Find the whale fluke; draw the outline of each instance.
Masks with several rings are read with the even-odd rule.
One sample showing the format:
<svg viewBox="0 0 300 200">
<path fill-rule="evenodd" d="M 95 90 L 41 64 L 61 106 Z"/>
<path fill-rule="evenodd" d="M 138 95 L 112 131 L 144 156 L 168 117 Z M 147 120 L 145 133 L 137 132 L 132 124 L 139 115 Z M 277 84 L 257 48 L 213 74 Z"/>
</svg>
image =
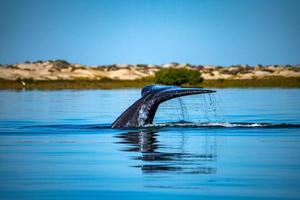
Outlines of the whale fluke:
<svg viewBox="0 0 300 200">
<path fill-rule="evenodd" d="M 152 123 L 159 104 L 168 100 L 178 97 L 189 95 L 216 92 L 211 90 L 196 88 L 183 88 L 176 86 L 151 85 L 150 85 L 143 87 L 141 93 L 142 97 L 138 100 L 120 115 L 115 121 L 110 128 L 120 128 L 141 127 Z"/>
</svg>

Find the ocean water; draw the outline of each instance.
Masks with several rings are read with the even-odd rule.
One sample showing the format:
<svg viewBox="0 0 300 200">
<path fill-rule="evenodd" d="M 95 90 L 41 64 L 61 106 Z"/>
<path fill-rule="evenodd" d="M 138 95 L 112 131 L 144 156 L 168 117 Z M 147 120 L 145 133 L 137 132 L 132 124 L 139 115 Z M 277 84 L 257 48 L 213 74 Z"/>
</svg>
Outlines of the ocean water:
<svg viewBox="0 0 300 200">
<path fill-rule="evenodd" d="M 153 125 L 139 129 L 110 129 L 109 125 L 129 106 L 140 97 L 140 89 L 110 90 L 72 90 L 50 91 L 0 91 L 0 199 L 176 199 L 300 199 L 300 89 L 281 89 L 217 89 L 216 94 L 195 95 L 174 99 L 164 103 L 159 107 Z"/>
</svg>

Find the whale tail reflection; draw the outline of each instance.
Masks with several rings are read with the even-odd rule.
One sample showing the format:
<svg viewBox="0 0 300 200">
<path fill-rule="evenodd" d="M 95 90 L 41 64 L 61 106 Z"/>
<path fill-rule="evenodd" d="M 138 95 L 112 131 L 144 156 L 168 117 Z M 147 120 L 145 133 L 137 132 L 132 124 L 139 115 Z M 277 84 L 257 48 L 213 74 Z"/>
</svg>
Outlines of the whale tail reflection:
<svg viewBox="0 0 300 200">
<path fill-rule="evenodd" d="M 205 165 L 216 160 L 216 148 L 215 139 L 211 135 L 210 138 L 212 140 L 205 139 L 204 142 L 208 146 L 203 152 L 197 153 L 187 153 L 183 151 L 169 152 L 164 152 L 163 149 L 171 149 L 166 146 L 162 144 L 158 141 L 158 133 L 154 132 L 146 131 L 139 132 L 129 132 L 120 134 L 115 137 L 122 139 L 117 143 L 125 145 L 125 148 L 121 149 L 122 151 L 126 151 L 139 153 L 140 154 L 129 158 L 136 160 L 140 160 L 141 164 L 133 166 L 132 167 L 140 168 L 144 173 L 152 173 L 171 172 L 182 173 L 205 174 L 211 174 L 216 173 L 216 168 Z"/>
</svg>

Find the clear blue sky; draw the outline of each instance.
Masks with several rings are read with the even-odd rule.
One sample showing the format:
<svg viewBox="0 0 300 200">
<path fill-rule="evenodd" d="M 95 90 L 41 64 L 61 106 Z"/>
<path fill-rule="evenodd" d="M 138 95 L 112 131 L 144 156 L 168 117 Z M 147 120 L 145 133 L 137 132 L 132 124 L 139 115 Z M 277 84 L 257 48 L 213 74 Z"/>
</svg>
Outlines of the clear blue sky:
<svg viewBox="0 0 300 200">
<path fill-rule="evenodd" d="M 300 64 L 300 0 L 105 0 L 0 0 L 0 63 L 6 64 L 30 61 L 56 59 L 64 59 L 74 63 L 93 65 L 121 63 L 150 63 L 157 64 L 173 62 L 186 62 L 194 64 L 212 64 L 219 65 L 242 64 Z"/>
</svg>

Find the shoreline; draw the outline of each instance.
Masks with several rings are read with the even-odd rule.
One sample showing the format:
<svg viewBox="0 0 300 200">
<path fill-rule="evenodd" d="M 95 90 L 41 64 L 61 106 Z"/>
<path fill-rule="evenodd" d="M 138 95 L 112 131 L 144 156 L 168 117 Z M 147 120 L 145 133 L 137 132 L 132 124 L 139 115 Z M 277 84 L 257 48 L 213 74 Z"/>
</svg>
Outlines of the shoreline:
<svg viewBox="0 0 300 200">
<path fill-rule="evenodd" d="M 111 65 L 89 66 L 78 64 L 73 64 L 63 60 L 45 61 L 28 62 L 10 65 L 0 65 L 0 90 L 11 89 L 37 89 L 46 90 L 69 89 L 103 89 L 126 88 L 140 88 L 146 85 L 155 83 L 154 78 L 155 74 L 163 69 L 170 68 L 186 68 L 192 70 L 199 71 L 204 81 L 193 85 L 181 85 L 185 87 L 228 88 L 243 88 L 252 87 L 256 88 L 265 87 L 300 88 L 300 65 L 257 65 L 253 66 L 245 65 L 232 65 L 227 67 L 208 65 L 193 65 L 186 63 L 173 63 L 157 65 L 145 64 L 119 64 Z"/>
<path fill-rule="evenodd" d="M 52 90 L 75 89 L 111 89 L 134 88 L 141 88 L 147 85 L 151 84 L 155 84 L 152 77 L 141 78 L 143 79 L 131 80 L 114 80 L 110 79 L 96 80 L 42 80 L 38 81 L 34 80 L 0 80 L 0 90 L 20 90 L 24 89 L 29 90 Z M 270 77 L 272 78 L 258 79 L 245 79 L 241 80 L 231 79 L 205 80 L 201 83 L 193 85 L 181 85 L 184 87 L 193 87 L 216 88 L 269 88 L 273 87 L 286 88 L 300 88 L 300 77 L 292 77 L 288 78 L 284 77 Z"/>
</svg>

